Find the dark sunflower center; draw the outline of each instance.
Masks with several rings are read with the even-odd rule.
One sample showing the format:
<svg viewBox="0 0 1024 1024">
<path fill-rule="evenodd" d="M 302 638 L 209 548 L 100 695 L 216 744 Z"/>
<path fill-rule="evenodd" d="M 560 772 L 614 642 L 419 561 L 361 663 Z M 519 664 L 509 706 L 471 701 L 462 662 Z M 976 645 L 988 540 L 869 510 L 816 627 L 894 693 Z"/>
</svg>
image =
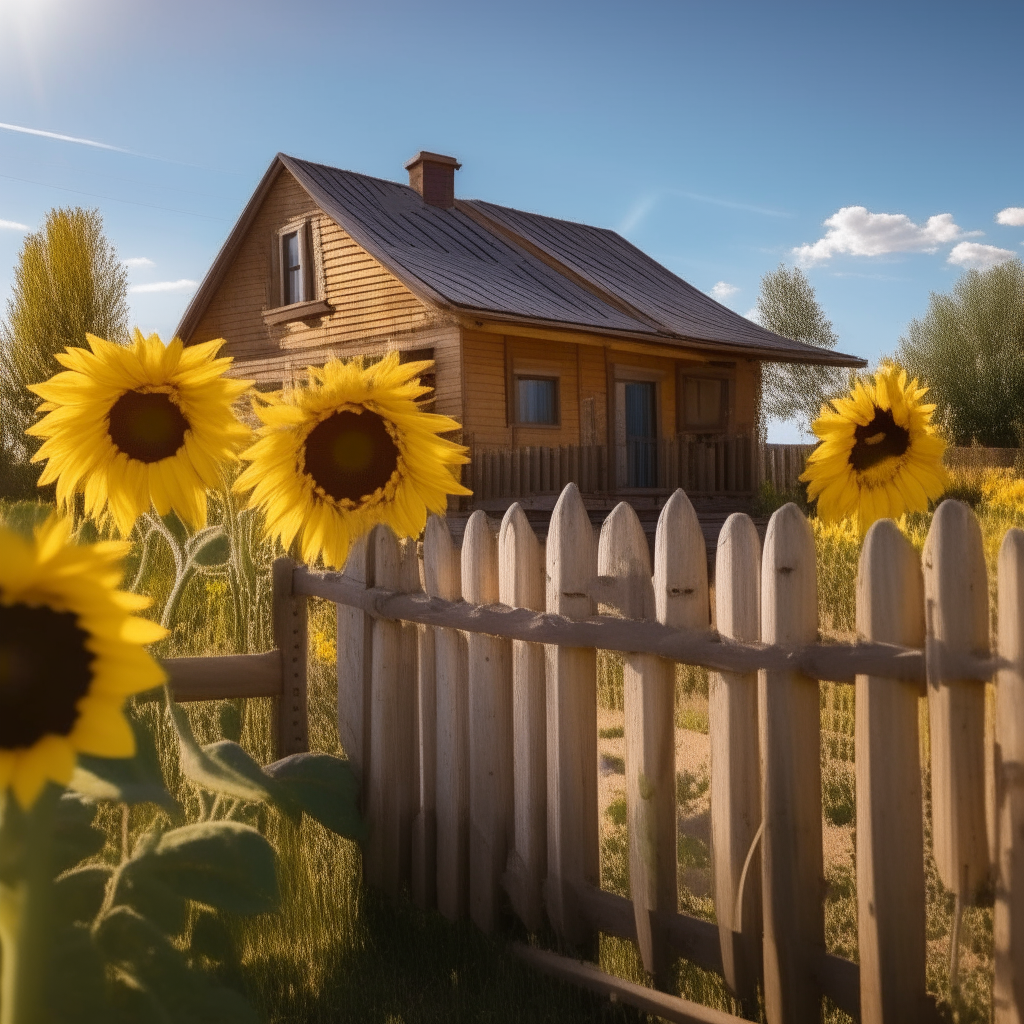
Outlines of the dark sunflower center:
<svg viewBox="0 0 1024 1024">
<path fill-rule="evenodd" d="M 184 443 L 188 422 L 176 404 L 165 393 L 128 391 L 115 402 L 109 414 L 109 434 L 115 446 L 130 458 L 147 463 L 153 463 L 174 455 Z"/>
<path fill-rule="evenodd" d="M 397 467 L 399 451 L 388 431 L 382 417 L 365 409 L 361 414 L 349 411 L 336 412 L 317 425 L 306 438 L 304 449 L 304 469 L 322 490 L 336 500 L 348 499 L 357 502 L 387 484 Z"/>
<path fill-rule="evenodd" d="M 89 635 L 80 628 L 74 613 L 54 611 L 50 608 L 16 604 L 0 607 L 0 750 L 30 746 L 47 733 L 68 735 L 77 717 L 76 703 L 89 689 L 93 654 L 84 647 Z"/>
<path fill-rule="evenodd" d="M 876 409 L 873 419 L 866 425 L 856 427 L 854 434 L 854 446 L 849 457 L 849 463 L 854 470 L 861 471 L 868 469 L 888 458 L 901 456 L 907 451 L 910 441 L 910 435 L 907 429 L 895 423 L 891 410 Z"/>
</svg>

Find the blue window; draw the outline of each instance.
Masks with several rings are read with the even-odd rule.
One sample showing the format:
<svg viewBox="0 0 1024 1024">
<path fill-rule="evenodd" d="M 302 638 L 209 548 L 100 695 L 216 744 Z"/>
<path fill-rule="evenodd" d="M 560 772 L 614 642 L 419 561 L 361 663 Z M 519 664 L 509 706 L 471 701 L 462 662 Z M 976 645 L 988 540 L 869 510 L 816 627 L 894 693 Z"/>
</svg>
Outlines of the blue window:
<svg viewBox="0 0 1024 1024">
<path fill-rule="evenodd" d="M 551 378 L 518 376 L 516 380 L 517 423 L 524 424 L 559 425 L 558 393 L 558 378 Z"/>
</svg>

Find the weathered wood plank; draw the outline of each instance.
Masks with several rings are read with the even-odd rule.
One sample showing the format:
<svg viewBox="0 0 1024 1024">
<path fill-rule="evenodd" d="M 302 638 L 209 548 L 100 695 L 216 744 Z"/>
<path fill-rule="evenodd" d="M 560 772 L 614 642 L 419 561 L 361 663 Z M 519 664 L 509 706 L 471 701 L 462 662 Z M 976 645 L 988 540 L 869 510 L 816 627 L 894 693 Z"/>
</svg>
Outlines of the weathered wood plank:
<svg viewBox="0 0 1024 1024">
<path fill-rule="evenodd" d="M 306 598 L 295 594 L 293 587 L 295 563 L 287 558 L 278 558 L 273 563 L 273 628 L 275 643 L 281 653 L 283 687 L 277 703 L 277 732 L 276 743 L 278 758 L 305 751 L 309 748 L 307 677 L 308 616 Z"/>
<path fill-rule="evenodd" d="M 762 670 L 759 675 L 759 717 L 763 796 L 762 866 L 764 927 L 764 993 L 768 1024 L 818 1020 L 821 1012 L 821 993 L 814 966 L 824 953 L 823 872 L 819 688 L 817 680 L 800 674 Z M 817 634 L 817 593 L 814 536 L 807 521 L 794 504 L 787 504 L 773 515 L 769 523 L 762 562 L 761 591 L 761 637 L 770 642 L 790 645 L 809 644 Z"/>
<path fill-rule="evenodd" d="M 855 721 L 857 816 L 856 845 L 861 1024 L 909 1024 L 922 1019 L 926 1011 L 925 952 L 925 896 L 921 774 L 918 729 L 918 691 L 916 685 L 862 674 L 856 681 Z M 861 553 L 857 584 L 857 630 L 865 638 L 915 646 L 923 644 L 925 632 L 923 581 L 918 553 L 891 520 L 880 520 L 870 528 Z"/>
<path fill-rule="evenodd" d="M 761 973 L 761 863 L 759 851 L 752 850 L 761 820 L 761 785 L 758 731 L 758 693 L 756 673 L 712 673 L 709 691 L 709 738 L 710 742 L 712 855 L 716 915 L 719 925 L 724 977 L 734 994 L 749 1008 L 756 1004 L 756 985 Z M 755 527 L 749 516 L 738 513 L 729 516 L 719 536 L 716 557 L 716 621 L 721 636 L 740 641 L 758 640 L 760 633 L 760 596 L 761 544 Z"/>
<path fill-rule="evenodd" d="M 649 655 L 628 653 L 624 660 L 625 756 L 631 897 L 635 914 L 637 938 L 645 968 L 663 988 L 669 981 L 671 958 L 666 936 L 654 914 L 675 912 L 677 903 L 674 744 L 674 664 Z M 637 515 L 628 503 L 620 503 L 606 519 L 599 538 L 598 573 L 612 583 L 610 595 L 621 613 L 629 619 L 654 619 L 656 611 L 648 544 Z"/>
<path fill-rule="evenodd" d="M 502 892 L 501 887 L 513 825 L 512 684 L 511 643 L 481 634 L 471 634 L 468 639 L 469 687 L 469 867 L 470 875 L 469 908 L 471 920 L 484 932 L 493 932 L 498 920 Z M 464 536 L 461 557 L 462 590 L 466 601 L 484 605 L 499 601 L 498 543 L 485 512 L 477 511 L 469 518 Z"/>
<path fill-rule="evenodd" d="M 468 655 L 466 638 L 456 629 L 437 628 L 435 634 L 437 759 L 436 768 L 437 878 L 437 905 L 442 914 L 452 920 L 464 917 L 468 911 L 469 857 L 468 849 L 469 823 Z M 461 579 L 458 551 L 455 547 L 445 520 L 432 515 L 428 520 L 424 538 L 424 574 L 426 594 L 452 602 L 461 600 Z"/>
<path fill-rule="evenodd" d="M 173 699 L 178 702 L 231 699 L 263 696 L 280 697 L 282 692 L 282 675 L 281 652 L 277 649 L 262 653 L 252 654 L 160 659 L 160 663 L 166 672 Z M 163 700 L 163 693 L 159 689 L 137 696 L 136 700 Z"/>
<path fill-rule="evenodd" d="M 515 911 L 530 931 L 538 931 L 543 924 L 542 886 L 546 873 L 547 853 L 547 773 L 545 686 L 545 654 L 542 645 L 512 641 L 513 699 L 514 840 L 504 881 Z M 515 503 L 506 512 L 499 535 L 499 596 L 506 606 L 542 610 L 544 602 L 544 569 L 543 550 L 519 505 Z"/>
<path fill-rule="evenodd" d="M 995 970 L 993 1000 L 996 1024 L 1020 1024 L 1024 1019 L 1024 531 L 1014 529 L 1007 532 L 1002 544 L 998 563 L 999 637 L 999 654 L 1008 663 L 999 672 L 996 689 L 996 743 L 997 877 L 994 916 L 994 954 Z"/>
<path fill-rule="evenodd" d="M 923 559 L 927 636 L 927 664 L 932 778 L 931 783 L 935 861 L 943 884 L 968 903 L 989 879 L 990 866 L 986 817 L 985 752 L 985 700 L 983 687 L 957 674 L 948 656 L 957 652 L 987 655 L 989 647 L 988 586 L 980 527 L 968 505 L 949 499 L 938 506 L 924 546 Z"/>
<path fill-rule="evenodd" d="M 547 650 L 548 879 L 545 885 L 545 903 L 554 928 L 568 943 L 581 944 L 593 937 L 575 899 L 576 885 L 599 885 L 599 852 L 597 790 L 596 650 L 551 645 Z M 583 619 L 593 613 L 593 602 L 587 591 L 596 574 L 596 547 L 590 522 L 576 485 L 566 486 L 553 510 L 546 547 L 546 610 L 571 619 Z"/>
</svg>

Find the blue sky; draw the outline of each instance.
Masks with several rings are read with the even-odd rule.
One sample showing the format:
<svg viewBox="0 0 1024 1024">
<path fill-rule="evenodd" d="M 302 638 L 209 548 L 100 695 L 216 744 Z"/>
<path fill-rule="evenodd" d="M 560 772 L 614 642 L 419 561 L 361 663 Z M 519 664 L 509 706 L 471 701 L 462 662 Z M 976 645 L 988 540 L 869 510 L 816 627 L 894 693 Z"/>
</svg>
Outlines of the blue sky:
<svg viewBox="0 0 1024 1024">
<path fill-rule="evenodd" d="M 118 255 L 129 261 L 133 318 L 145 330 L 168 336 L 263 171 L 277 150 L 393 180 L 405 180 L 404 162 L 421 148 L 451 154 L 464 164 L 455 181 L 458 195 L 614 228 L 678 274 L 743 314 L 755 305 L 760 276 L 782 262 L 802 263 L 846 350 L 873 360 L 893 349 L 910 319 L 925 312 L 930 291 L 947 291 L 966 267 L 1024 253 L 1023 4 L 1005 3 L 565 2 L 492 4 L 430 0 L 354 3 L 97 0 L 0 0 L 0 123 L 101 143 L 108 148 L 0 128 L 0 300 L 6 302 L 21 241 L 53 205 L 98 206 Z M 772 439 L 797 440 L 795 427 L 777 423 Z"/>
</svg>

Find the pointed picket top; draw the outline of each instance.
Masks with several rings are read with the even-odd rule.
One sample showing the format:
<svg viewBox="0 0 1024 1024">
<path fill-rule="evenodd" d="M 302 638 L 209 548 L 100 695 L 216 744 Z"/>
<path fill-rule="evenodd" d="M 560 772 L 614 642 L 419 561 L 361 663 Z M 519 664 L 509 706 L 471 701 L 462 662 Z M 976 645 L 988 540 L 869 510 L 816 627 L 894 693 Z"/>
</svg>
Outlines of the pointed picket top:
<svg viewBox="0 0 1024 1024">
<path fill-rule="evenodd" d="M 458 554 L 446 518 L 431 514 L 427 522 L 424 537 L 424 563 L 425 589 L 430 596 L 452 601 L 460 600 L 462 596 Z"/>
<path fill-rule="evenodd" d="M 503 604 L 543 611 L 544 601 L 543 563 L 541 545 L 520 504 L 516 502 L 509 507 L 503 518 L 499 532 L 499 599 Z"/>
<path fill-rule="evenodd" d="M 499 591 L 497 567 L 497 540 L 484 510 L 477 510 L 469 518 L 463 538 L 461 565 L 462 591 L 466 602 L 485 605 L 495 603 L 499 600 Z"/>
<path fill-rule="evenodd" d="M 788 503 L 773 514 L 767 529 L 761 572 L 762 610 L 762 639 L 768 642 L 794 646 L 812 643 L 817 639 L 817 585 L 815 545 L 813 531 L 807 519 L 794 503 Z"/>
<path fill-rule="evenodd" d="M 682 489 L 677 489 L 669 498 L 659 516 L 655 544 L 654 589 L 658 621 L 671 626 L 683 628 L 707 628 L 710 623 L 710 615 L 706 544 L 698 519 L 690 501 Z"/>
<path fill-rule="evenodd" d="M 642 526 L 634 509 L 627 502 L 620 502 L 606 519 L 600 532 L 598 551 L 598 574 L 603 577 L 612 577 L 616 580 L 611 595 L 617 608 L 628 618 L 644 619 L 653 617 L 654 607 L 649 549 Z"/>
<path fill-rule="evenodd" d="M 995 845 L 986 816 L 985 698 L 982 684 L 959 676 L 954 666 L 958 655 L 984 656 L 989 651 L 989 615 L 987 574 L 980 526 L 970 507 L 956 500 L 944 500 L 937 508 L 923 549 L 923 564 L 927 635 L 926 650 L 931 749 L 934 856 L 943 885 L 970 901 L 987 880 L 990 867 L 990 847 Z"/>
<path fill-rule="evenodd" d="M 761 544 L 755 525 L 749 516 L 743 513 L 733 513 L 727 519 L 719 535 L 716 556 L 716 624 L 720 635 L 739 640 L 756 641 L 760 639 L 760 580 Z"/>
<path fill-rule="evenodd" d="M 569 483 L 562 492 L 552 513 L 546 548 L 546 602 L 548 611 L 565 615 L 573 619 L 585 619 L 593 613 L 593 604 L 590 594 L 596 563 L 596 555 L 593 529 L 576 483 Z"/>
<path fill-rule="evenodd" d="M 882 519 L 873 524 L 866 535 L 859 561 L 856 598 L 858 631 L 873 641 L 888 642 L 918 647 L 924 645 L 925 631 L 923 584 L 920 558 L 910 541 L 902 534 L 892 519 Z M 882 586 L 879 581 L 899 580 L 900 586 Z"/>
</svg>

